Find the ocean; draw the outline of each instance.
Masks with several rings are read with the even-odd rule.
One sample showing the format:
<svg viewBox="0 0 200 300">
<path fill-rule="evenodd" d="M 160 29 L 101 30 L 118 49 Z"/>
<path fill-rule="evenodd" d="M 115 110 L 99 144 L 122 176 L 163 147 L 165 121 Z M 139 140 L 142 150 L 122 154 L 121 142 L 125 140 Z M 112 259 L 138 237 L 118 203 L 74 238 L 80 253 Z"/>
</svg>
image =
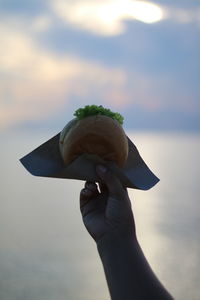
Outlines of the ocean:
<svg viewBox="0 0 200 300">
<path fill-rule="evenodd" d="M 20 158 L 54 135 L 48 132 L 24 132 L 1 133 L 1 152 L 0 159 L 1 173 L 0 206 L 0 300 L 110 300 L 103 269 L 98 254 L 95 243 L 84 228 L 79 210 L 79 193 L 85 182 L 73 180 L 42 178 L 31 176 L 19 162 Z M 127 133 L 136 145 L 144 160 L 155 174 L 160 178 L 160 182 L 149 191 L 129 190 L 136 223 L 137 235 L 141 246 L 153 270 L 176 300 L 200 300 L 200 294 L 200 195 L 200 164 L 199 160 L 200 146 L 200 135 L 196 133 L 162 132 L 136 132 L 132 131 Z"/>
</svg>

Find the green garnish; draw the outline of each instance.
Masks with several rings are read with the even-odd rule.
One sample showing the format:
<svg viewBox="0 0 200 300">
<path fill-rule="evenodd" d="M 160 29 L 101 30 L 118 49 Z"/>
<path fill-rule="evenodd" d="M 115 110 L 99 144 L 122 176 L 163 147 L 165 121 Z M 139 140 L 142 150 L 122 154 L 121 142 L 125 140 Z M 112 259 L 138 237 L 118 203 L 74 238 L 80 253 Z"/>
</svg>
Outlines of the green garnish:
<svg viewBox="0 0 200 300">
<path fill-rule="evenodd" d="M 83 108 L 80 108 L 75 111 L 74 116 L 79 120 L 83 119 L 89 116 L 96 115 L 104 115 L 116 120 L 122 125 L 124 119 L 122 115 L 117 112 L 113 112 L 109 109 L 105 108 L 104 107 L 100 105 L 101 106 L 93 105 L 87 105 Z"/>
</svg>

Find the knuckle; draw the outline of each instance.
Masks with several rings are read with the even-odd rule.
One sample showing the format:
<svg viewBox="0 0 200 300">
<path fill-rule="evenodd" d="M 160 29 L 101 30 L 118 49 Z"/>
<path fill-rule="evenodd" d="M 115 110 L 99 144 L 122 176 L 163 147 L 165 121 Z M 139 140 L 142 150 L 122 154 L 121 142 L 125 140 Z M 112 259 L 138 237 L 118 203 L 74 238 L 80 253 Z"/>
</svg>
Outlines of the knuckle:
<svg viewBox="0 0 200 300">
<path fill-rule="evenodd" d="M 96 191 L 97 187 L 95 183 L 89 182 L 86 183 L 86 188 L 87 188 L 92 191 Z"/>
</svg>

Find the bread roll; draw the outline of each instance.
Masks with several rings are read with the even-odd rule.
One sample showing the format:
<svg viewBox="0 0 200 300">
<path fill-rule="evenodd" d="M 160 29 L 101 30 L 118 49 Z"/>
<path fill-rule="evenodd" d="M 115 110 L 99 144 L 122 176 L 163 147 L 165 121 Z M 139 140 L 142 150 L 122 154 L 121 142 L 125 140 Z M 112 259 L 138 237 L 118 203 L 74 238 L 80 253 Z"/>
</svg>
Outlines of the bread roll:
<svg viewBox="0 0 200 300">
<path fill-rule="evenodd" d="M 68 123 L 63 130 L 60 135 L 60 152 L 65 164 L 68 165 L 79 156 L 84 153 L 91 154 L 95 154 L 101 157 L 102 159 L 110 161 L 114 161 L 119 167 L 123 167 L 125 165 L 128 155 L 128 143 L 126 135 L 122 127 L 119 122 L 107 116 L 103 115 L 92 115 L 94 116 L 89 116 L 81 120 L 75 119 Z"/>
</svg>

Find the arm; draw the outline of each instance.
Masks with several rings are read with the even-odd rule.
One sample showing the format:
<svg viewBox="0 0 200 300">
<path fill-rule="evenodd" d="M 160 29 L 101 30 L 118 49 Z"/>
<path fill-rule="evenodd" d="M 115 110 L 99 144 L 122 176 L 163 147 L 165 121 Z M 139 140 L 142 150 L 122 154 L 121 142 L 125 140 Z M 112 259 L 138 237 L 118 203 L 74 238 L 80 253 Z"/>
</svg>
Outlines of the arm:
<svg viewBox="0 0 200 300">
<path fill-rule="evenodd" d="M 134 219 L 131 207 L 131 203 L 126 189 L 124 189 L 119 181 L 111 172 L 104 168 L 97 166 L 97 173 L 101 181 L 101 192 L 98 191 L 96 184 L 87 182 L 80 195 L 80 205 L 84 223 L 87 229 L 96 242 L 98 250 L 104 269 L 111 297 L 112 300 L 151 300 L 171 300 L 173 299 L 158 280 L 149 265 L 141 249 L 137 240 L 135 229 Z"/>
<path fill-rule="evenodd" d="M 165 289 L 156 277 L 150 267 L 137 241 L 133 239 L 126 238 L 116 239 L 108 238 L 110 239 L 105 239 L 98 243 L 98 250 L 103 264 L 106 277 L 112 300 L 127 300 L 140 299 L 144 300 L 148 299 L 157 300 L 168 300 L 172 299 L 172 298 Z"/>
</svg>

